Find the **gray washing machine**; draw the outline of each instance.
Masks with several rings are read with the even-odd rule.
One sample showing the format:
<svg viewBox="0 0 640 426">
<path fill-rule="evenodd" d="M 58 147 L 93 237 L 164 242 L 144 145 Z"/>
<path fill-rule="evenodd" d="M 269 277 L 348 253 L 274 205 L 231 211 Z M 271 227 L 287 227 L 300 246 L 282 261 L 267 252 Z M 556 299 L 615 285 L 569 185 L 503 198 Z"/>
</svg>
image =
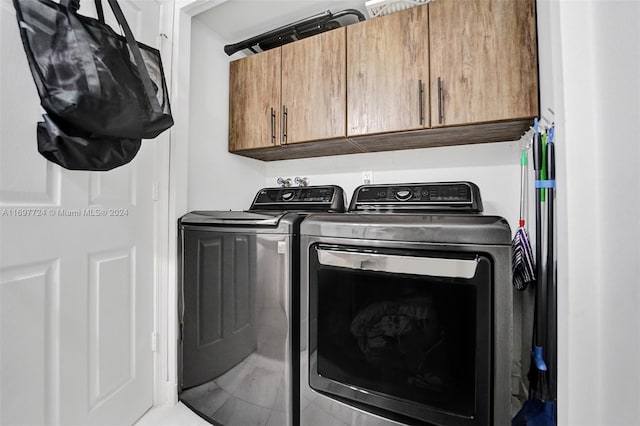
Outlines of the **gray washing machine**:
<svg viewBox="0 0 640 426">
<path fill-rule="evenodd" d="M 179 372 L 179 399 L 211 423 L 227 426 L 298 425 L 299 341 L 299 276 L 299 229 L 301 221 L 311 212 L 345 212 L 345 193 L 337 186 L 290 187 L 260 189 L 248 211 L 194 211 L 179 219 L 179 307 L 180 319 Z"/>
<path fill-rule="evenodd" d="M 471 182 L 434 183 L 360 186 L 353 194 L 348 214 L 315 214 L 306 218 L 301 227 L 302 290 L 307 302 L 301 317 L 310 319 L 302 328 L 301 365 L 301 426 L 441 425 L 480 426 L 510 424 L 511 411 L 510 383 L 512 348 L 511 232 L 506 219 L 483 215 L 479 188 Z"/>
</svg>

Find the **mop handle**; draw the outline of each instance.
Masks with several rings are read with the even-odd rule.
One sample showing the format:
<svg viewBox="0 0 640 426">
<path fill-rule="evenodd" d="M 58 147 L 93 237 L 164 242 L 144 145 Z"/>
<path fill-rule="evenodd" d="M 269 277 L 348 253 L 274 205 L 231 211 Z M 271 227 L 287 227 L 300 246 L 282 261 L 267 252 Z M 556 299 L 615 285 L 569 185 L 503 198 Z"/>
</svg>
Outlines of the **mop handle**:
<svg viewBox="0 0 640 426">
<path fill-rule="evenodd" d="M 528 159 L 527 156 L 527 150 L 523 149 L 521 153 L 521 162 L 520 160 L 521 168 L 521 188 L 520 209 L 519 226 L 524 228 L 525 224 L 525 220 L 524 216 L 525 208 L 525 192 L 527 188 L 527 183 L 526 183 Z"/>
<path fill-rule="evenodd" d="M 541 346 L 545 344 L 546 336 L 546 324 L 544 315 L 546 314 L 546 277 L 543 277 L 542 246 L 542 207 L 541 194 L 542 190 L 537 184 L 541 180 L 542 158 L 542 135 L 537 131 L 538 127 L 537 118 L 535 121 L 535 137 L 533 149 L 534 168 L 536 176 L 536 281 L 535 302 L 536 307 L 535 324 L 535 338 L 536 342 L 535 346 Z M 542 356 L 540 362 L 543 358 L 544 354 L 541 349 Z"/>
</svg>

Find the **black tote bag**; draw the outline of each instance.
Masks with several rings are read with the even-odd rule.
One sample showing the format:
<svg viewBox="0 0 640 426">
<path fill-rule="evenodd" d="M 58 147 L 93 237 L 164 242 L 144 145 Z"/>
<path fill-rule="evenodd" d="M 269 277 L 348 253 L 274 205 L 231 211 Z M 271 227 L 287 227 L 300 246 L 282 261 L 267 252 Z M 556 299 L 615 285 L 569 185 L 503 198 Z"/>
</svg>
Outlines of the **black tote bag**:
<svg viewBox="0 0 640 426">
<path fill-rule="evenodd" d="M 43 107 L 53 121 L 64 127 L 72 127 L 78 131 L 99 138 L 151 139 L 173 125 L 166 84 L 159 51 L 136 41 L 116 0 L 107 0 L 125 34 L 123 38 L 105 24 L 100 0 L 95 0 L 99 19 L 78 15 L 79 0 L 62 0 L 58 3 L 48 0 L 13 0 L 21 33 L 21 37 L 28 61 Z"/>
<path fill-rule="evenodd" d="M 128 163 L 135 157 L 141 146 L 141 139 L 116 138 L 104 136 L 91 136 L 84 132 L 71 128 L 67 128 L 55 122 L 49 116 L 43 115 L 44 121 L 37 124 L 37 141 L 39 153 L 48 160 L 70 170 L 107 171 Z"/>
</svg>

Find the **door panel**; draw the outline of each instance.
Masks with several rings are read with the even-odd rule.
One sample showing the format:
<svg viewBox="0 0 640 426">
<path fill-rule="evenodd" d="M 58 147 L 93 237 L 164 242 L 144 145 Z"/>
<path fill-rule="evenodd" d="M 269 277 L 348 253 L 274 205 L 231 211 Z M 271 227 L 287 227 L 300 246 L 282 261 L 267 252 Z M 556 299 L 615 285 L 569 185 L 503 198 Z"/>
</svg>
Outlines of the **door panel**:
<svg viewBox="0 0 640 426">
<path fill-rule="evenodd" d="M 52 407 L 46 403 L 55 397 L 55 364 L 57 360 L 54 343 L 59 331 L 56 319 L 57 297 L 59 285 L 58 262 L 54 260 L 34 263 L 3 269 L 0 285 L 0 312 L 2 313 L 0 358 L 1 362 L 0 375 L 3 390 L 0 394 L 0 424 L 45 424 L 52 414 Z M 4 384 L 22 384 L 5 391 Z M 15 368 L 27 364 L 28 368 Z M 4 368 L 10 366 L 14 368 Z"/>
<path fill-rule="evenodd" d="M 347 27 L 347 80 L 347 104 L 348 136 L 415 129 L 427 127 L 429 122 L 428 101 L 429 97 L 428 76 L 429 55 L 427 6 L 422 6 L 373 19 Z M 423 92 L 420 96 L 420 81 Z"/>
<path fill-rule="evenodd" d="M 34 156 L 33 153 L 36 148 L 35 135 L 35 123 L 41 119 L 41 110 L 35 85 L 31 77 L 17 26 L 15 12 L 11 0 L 3 0 L 0 4 L 1 33 L 0 56 L 2 60 L 2 68 L 0 72 L 0 92 L 2 111 L 0 115 L 0 200 L 3 206 L 19 206 L 35 204 L 57 206 L 60 202 L 60 185 L 61 169 L 51 163 L 42 160 L 39 155 Z M 24 170 L 30 170 L 27 175 Z M 20 180 L 14 177 L 21 176 Z"/>
<path fill-rule="evenodd" d="M 537 54 L 534 1 L 470 0 L 463 3 L 452 1 L 435 2 L 429 5 L 431 57 L 432 126 L 487 122 L 508 119 L 532 117 L 538 114 L 537 66 Z M 438 119 L 439 101 L 442 109 L 442 124 Z M 440 101 L 438 95 L 438 77 L 442 83 Z"/>
<path fill-rule="evenodd" d="M 272 146 L 280 144 L 280 89 L 281 67 L 281 49 L 277 48 L 234 61 L 230 63 L 230 74 L 229 147 L 231 151 Z"/>
<path fill-rule="evenodd" d="M 133 350 L 136 335 L 135 328 L 135 270 L 135 249 L 124 249 L 89 255 L 89 374 L 90 406 L 95 407 L 119 389 L 125 386 L 134 379 L 135 369 L 135 354 Z M 123 313 L 115 317 L 111 316 L 113 312 Z"/>
<path fill-rule="evenodd" d="M 346 61 L 345 28 L 341 28 L 282 46 L 282 104 L 288 113 L 285 121 L 286 143 L 294 143 L 315 140 L 345 137 L 346 123 L 345 99 L 346 95 Z"/>
<path fill-rule="evenodd" d="M 2 345 L 0 356 L 0 424 L 133 424 L 153 403 L 153 361 L 151 339 L 153 329 L 155 208 L 152 195 L 157 147 L 168 143 L 167 132 L 153 141 L 143 141 L 141 150 L 131 163 L 109 172 L 68 171 L 45 160 L 37 151 L 35 130 L 42 111 L 21 43 L 13 7 L 9 0 L 0 0 L 1 28 L 0 55 L 3 66 L 0 78 L 0 230 L 0 338 Z M 164 1 L 124 0 L 119 2 L 134 33 L 144 43 L 157 46 L 160 14 Z M 81 13 L 91 15 L 92 2 L 82 2 Z M 111 12 L 106 8 L 108 22 L 112 22 Z"/>
<path fill-rule="evenodd" d="M 121 208 L 126 207 L 131 207 L 136 205 L 137 167 L 135 166 L 125 168 L 121 167 L 113 170 L 106 174 L 95 172 L 91 173 L 90 182 L 89 204 L 93 205 L 116 206 Z"/>
</svg>

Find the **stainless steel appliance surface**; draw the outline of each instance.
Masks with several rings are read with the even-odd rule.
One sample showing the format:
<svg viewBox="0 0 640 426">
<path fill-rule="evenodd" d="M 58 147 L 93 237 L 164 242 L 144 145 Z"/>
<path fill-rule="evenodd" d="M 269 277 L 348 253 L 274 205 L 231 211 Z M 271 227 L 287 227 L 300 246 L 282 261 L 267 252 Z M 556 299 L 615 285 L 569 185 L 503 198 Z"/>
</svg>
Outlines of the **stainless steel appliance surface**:
<svg viewBox="0 0 640 426">
<path fill-rule="evenodd" d="M 510 378 L 512 345 L 511 232 L 506 219 L 483 215 L 479 187 L 469 182 L 361 186 L 354 192 L 348 214 L 312 214 L 301 225 L 301 258 L 303 305 L 301 316 L 301 425 L 473 425 L 478 426 L 510 424 L 511 412 Z"/>
<path fill-rule="evenodd" d="M 232 426 L 298 425 L 299 321 L 299 228 L 301 220 L 311 212 L 343 212 L 345 208 L 344 192 L 337 185 L 288 188 L 266 188 L 259 191 L 248 211 L 194 211 L 179 219 L 179 305 L 181 337 L 179 348 L 179 399 L 213 424 Z"/>
</svg>

